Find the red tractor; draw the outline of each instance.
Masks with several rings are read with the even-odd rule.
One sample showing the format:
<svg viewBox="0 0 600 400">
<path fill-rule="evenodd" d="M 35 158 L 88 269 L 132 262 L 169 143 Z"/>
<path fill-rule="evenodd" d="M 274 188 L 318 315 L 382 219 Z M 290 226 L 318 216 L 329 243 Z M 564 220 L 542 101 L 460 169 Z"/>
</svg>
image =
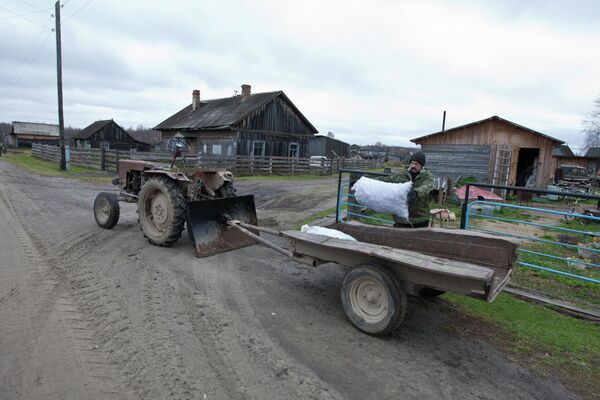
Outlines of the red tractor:
<svg viewBox="0 0 600 400">
<path fill-rule="evenodd" d="M 94 202 L 94 216 L 97 223 L 102 228 L 111 229 L 117 224 L 120 213 L 119 201 L 138 204 L 139 221 L 144 235 L 150 243 L 159 246 L 170 246 L 178 240 L 187 222 L 188 234 L 194 243 L 210 240 L 213 234 L 206 231 L 208 214 L 215 212 L 219 215 L 226 214 L 251 224 L 257 224 L 253 196 L 235 196 L 236 191 L 233 185 L 233 174 L 225 170 L 196 170 L 185 172 L 176 166 L 176 161 L 183 151 L 188 149 L 187 144 L 176 139 L 174 144 L 170 140 L 169 145 L 175 150 L 172 165 L 138 160 L 120 160 L 119 165 L 119 177 L 113 180 L 113 184 L 121 187 L 121 193 L 102 192 L 97 195 Z M 239 242 L 234 248 L 240 247 Z"/>
</svg>

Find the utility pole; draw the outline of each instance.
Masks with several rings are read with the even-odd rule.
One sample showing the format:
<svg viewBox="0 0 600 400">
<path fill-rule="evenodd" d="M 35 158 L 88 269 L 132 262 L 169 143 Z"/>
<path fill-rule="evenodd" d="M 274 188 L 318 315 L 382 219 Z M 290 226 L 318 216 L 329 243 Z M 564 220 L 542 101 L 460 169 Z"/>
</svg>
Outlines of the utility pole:
<svg viewBox="0 0 600 400">
<path fill-rule="evenodd" d="M 60 0 L 57 0 L 55 4 L 56 42 L 57 64 L 57 81 L 58 103 L 59 134 L 60 154 L 60 169 L 65 171 L 66 167 L 65 140 L 64 135 L 63 99 L 62 84 L 62 63 L 61 40 L 60 4 Z"/>
</svg>

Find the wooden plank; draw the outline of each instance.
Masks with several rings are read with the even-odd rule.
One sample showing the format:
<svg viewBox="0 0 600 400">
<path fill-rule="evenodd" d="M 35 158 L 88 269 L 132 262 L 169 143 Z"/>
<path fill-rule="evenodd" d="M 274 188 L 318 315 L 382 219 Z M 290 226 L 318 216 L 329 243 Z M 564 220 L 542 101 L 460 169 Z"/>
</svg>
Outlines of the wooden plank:
<svg viewBox="0 0 600 400">
<path fill-rule="evenodd" d="M 518 242 L 512 239 L 485 234 L 479 232 L 460 230 L 451 230 L 435 228 L 416 229 L 405 229 L 370 225 L 353 221 L 345 224 L 336 223 L 329 227 L 350 235 L 360 241 L 397 248 L 474 263 L 481 265 L 487 265 L 497 268 L 511 268 L 516 261 Z"/>
<path fill-rule="evenodd" d="M 443 274 L 456 277 L 463 277 L 488 282 L 492 280 L 494 273 L 493 269 L 465 262 L 427 255 L 412 251 L 377 245 L 364 242 L 359 242 L 337 239 L 330 237 L 295 231 L 283 231 L 282 235 L 289 238 L 320 245 L 321 246 L 345 250 L 352 253 L 358 253 L 385 260 L 402 265 L 409 265 L 415 268 Z M 318 254 L 305 254 L 307 255 L 318 258 Z"/>
</svg>

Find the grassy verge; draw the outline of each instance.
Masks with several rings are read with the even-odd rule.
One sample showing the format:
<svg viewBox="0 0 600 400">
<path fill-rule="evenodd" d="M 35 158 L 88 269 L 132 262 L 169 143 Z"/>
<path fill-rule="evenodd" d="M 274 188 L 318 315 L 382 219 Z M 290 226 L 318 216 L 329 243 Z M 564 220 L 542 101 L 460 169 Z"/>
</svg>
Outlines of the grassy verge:
<svg viewBox="0 0 600 400">
<path fill-rule="evenodd" d="M 302 225 L 309 224 L 315 221 L 328 216 L 329 215 L 335 215 L 336 211 L 336 207 L 333 207 L 328 209 L 320 211 L 312 215 L 301 222 L 294 225 L 293 229 L 295 230 L 299 230 L 300 229 Z M 343 206 L 342 209 L 346 209 L 346 206 Z"/>
<path fill-rule="evenodd" d="M 60 170 L 58 163 L 40 159 L 32 156 L 31 152 L 26 151 L 18 153 L 9 153 L 1 156 L 0 160 L 7 161 L 24 169 L 29 172 L 45 176 L 53 176 L 77 179 L 99 183 L 110 183 L 113 177 L 109 176 L 102 176 L 102 172 L 95 169 L 72 166 L 69 171 Z"/>
<path fill-rule="evenodd" d="M 524 362 L 534 371 L 544 376 L 550 375 L 557 376 L 566 384 L 574 390 L 586 397 L 592 398 L 600 395 L 600 325 L 559 314 L 542 306 L 528 303 L 503 294 L 490 304 L 464 296 L 452 294 L 445 294 L 441 297 L 454 305 L 462 313 L 475 321 L 454 322 L 453 327 L 461 333 L 485 337 L 501 347 L 513 353 L 520 361 Z"/>
</svg>

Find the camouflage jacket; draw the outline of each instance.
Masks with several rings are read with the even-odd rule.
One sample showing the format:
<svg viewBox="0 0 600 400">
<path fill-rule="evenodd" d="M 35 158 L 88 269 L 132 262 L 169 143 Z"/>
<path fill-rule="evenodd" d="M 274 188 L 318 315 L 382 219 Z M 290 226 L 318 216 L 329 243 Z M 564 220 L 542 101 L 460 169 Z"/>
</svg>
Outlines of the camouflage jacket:
<svg viewBox="0 0 600 400">
<path fill-rule="evenodd" d="M 412 189 L 416 192 L 417 196 L 416 202 L 411 206 L 409 208 L 409 223 L 414 224 L 429 221 L 429 194 L 433 187 L 433 176 L 427 169 L 423 168 L 418 175 L 415 176 Z M 382 181 L 394 183 L 403 183 L 413 180 L 408 169 L 407 169 L 388 177 L 382 178 Z M 394 215 L 395 221 L 399 223 L 405 223 L 407 222 Z"/>
</svg>

